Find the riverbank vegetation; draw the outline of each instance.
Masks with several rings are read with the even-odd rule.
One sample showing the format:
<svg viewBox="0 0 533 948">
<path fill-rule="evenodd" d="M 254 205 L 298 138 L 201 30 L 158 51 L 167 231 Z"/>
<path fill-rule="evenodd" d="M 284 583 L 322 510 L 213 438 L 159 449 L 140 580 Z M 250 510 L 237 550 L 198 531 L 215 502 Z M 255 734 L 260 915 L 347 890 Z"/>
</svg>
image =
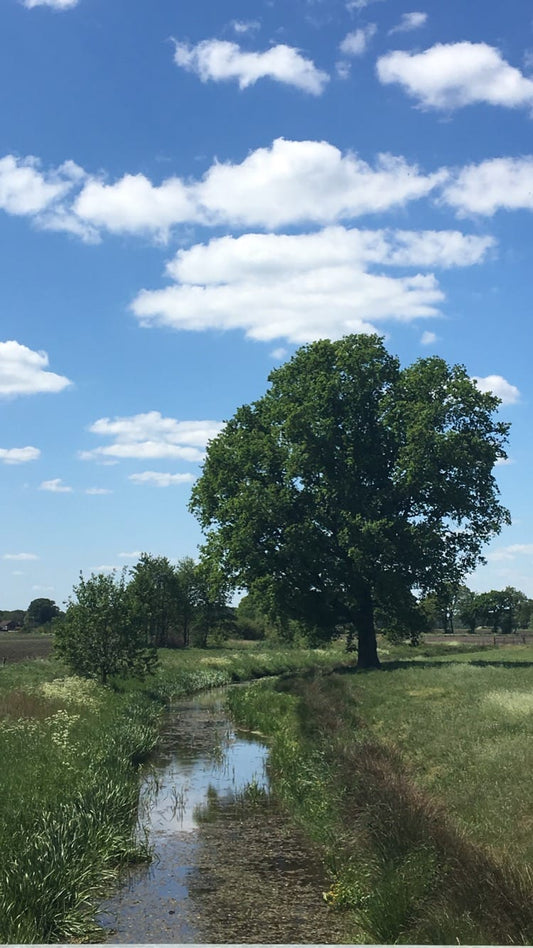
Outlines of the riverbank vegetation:
<svg viewBox="0 0 533 948">
<path fill-rule="evenodd" d="M 0 941 L 4 943 L 50 943 L 99 937 L 93 920 L 99 899 L 125 863 L 149 858 L 148 846 L 136 824 L 139 784 L 138 768 L 156 742 L 163 703 L 194 691 L 265 675 L 296 673 L 315 667 L 330 668 L 354 659 L 337 649 L 316 651 L 292 649 L 238 648 L 223 649 L 160 650 L 156 672 L 145 679 L 116 679 L 106 688 L 95 680 L 76 677 L 58 659 L 36 660 L 0 667 L 0 761 Z"/>
<path fill-rule="evenodd" d="M 268 734 L 272 743 L 270 767 L 275 795 L 321 847 L 332 882 L 324 896 L 333 911 L 345 911 L 352 942 L 451 944 L 530 944 L 533 937 L 533 839 L 529 803 L 533 766 L 528 752 L 533 736 L 533 649 L 519 646 L 507 649 L 459 652 L 454 649 L 410 650 L 410 657 L 394 661 L 394 648 L 382 655 L 383 669 L 359 675 L 345 674 L 256 685 L 229 693 L 230 709 L 243 726 Z"/>
</svg>

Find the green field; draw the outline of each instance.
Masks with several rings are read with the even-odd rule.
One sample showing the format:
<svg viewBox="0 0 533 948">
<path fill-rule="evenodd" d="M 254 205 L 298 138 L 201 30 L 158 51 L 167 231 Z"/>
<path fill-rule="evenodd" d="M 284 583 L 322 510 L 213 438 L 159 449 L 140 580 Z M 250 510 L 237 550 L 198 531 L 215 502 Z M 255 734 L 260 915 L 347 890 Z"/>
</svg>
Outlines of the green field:
<svg viewBox="0 0 533 948">
<path fill-rule="evenodd" d="M 274 786 L 281 801 L 322 847 L 331 878 L 331 888 L 324 896 L 333 909 L 347 912 L 354 942 L 460 944 L 531 944 L 533 937 L 533 831 L 530 789 L 533 784 L 533 652 L 532 646 L 462 651 L 461 647 L 430 646 L 419 649 L 390 647 L 382 652 L 383 670 L 352 674 L 340 674 L 305 682 L 265 683 L 230 695 L 233 712 L 242 723 L 272 736 L 271 764 Z"/>
</svg>

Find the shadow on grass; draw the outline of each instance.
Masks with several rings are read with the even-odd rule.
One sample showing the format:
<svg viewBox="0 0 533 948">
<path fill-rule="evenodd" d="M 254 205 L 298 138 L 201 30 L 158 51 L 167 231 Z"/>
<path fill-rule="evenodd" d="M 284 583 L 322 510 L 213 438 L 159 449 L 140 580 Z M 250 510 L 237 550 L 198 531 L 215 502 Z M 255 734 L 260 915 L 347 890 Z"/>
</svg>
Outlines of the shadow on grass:
<svg viewBox="0 0 533 948">
<path fill-rule="evenodd" d="M 529 668 L 533 667 L 533 662 L 525 661 L 506 661 L 488 660 L 454 661 L 451 659 L 448 661 L 436 661 L 421 659 L 408 660 L 382 661 L 380 671 L 393 671 L 400 668 L 409 668 L 413 667 L 428 668 L 440 668 L 450 665 L 468 665 L 477 667 L 518 668 Z M 347 669 L 347 673 L 353 670 Z"/>
</svg>

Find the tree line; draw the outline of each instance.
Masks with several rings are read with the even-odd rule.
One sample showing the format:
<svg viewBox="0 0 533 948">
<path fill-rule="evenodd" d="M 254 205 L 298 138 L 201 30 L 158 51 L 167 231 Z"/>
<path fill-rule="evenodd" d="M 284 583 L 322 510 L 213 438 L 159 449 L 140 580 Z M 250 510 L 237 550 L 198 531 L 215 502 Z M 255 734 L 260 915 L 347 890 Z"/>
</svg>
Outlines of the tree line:
<svg viewBox="0 0 533 948">
<path fill-rule="evenodd" d="M 421 599 L 420 606 L 427 620 L 429 628 L 442 628 L 444 632 L 452 634 L 457 628 L 464 628 L 470 633 L 474 633 L 478 627 L 488 628 L 495 634 L 499 633 L 506 634 L 529 628 L 533 618 L 533 600 L 520 590 L 510 586 L 502 590 L 492 590 L 481 593 L 475 593 L 462 583 L 455 587 L 446 587 Z"/>
<path fill-rule="evenodd" d="M 205 647 L 210 636 L 222 635 L 232 616 L 232 611 L 227 604 L 229 589 L 222 575 L 202 562 L 198 563 L 186 556 L 173 565 L 167 557 L 143 553 L 136 565 L 117 574 L 92 574 L 86 580 L 82 574 L 64 613 L 54 622 L 55 650 L 79 674 L 98 678 L 105 684 L 111 676 L 133 674 L 141 677 L 153 668 L 159 648 L 196 646 Z"/>
</svg>

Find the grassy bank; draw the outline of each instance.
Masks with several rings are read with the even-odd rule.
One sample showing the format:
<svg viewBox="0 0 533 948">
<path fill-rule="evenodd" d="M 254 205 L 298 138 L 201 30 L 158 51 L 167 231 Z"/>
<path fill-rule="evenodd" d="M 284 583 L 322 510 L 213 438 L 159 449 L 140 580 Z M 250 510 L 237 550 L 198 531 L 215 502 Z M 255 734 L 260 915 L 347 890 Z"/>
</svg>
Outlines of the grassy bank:
<svg viewBox="0 0 533 948">
<path fill-rule="evenodd" d="M 332 884 L 325 897 L 333 909 L 346 912 L 353 942 L 456 944 L 531 944 L 533 937 L 532 829 L 529 804 L 533 772 L 531 756 L 532 718 L 533 648 L 517 648 L 475 651 L 443 647 L 435 649 L 389 649 L 382 672 L 336 675 L 305 682 L 264 683 L 229 695 L 233 713 L 245 726 L 260 730 L 272 737 L 271 767 L 275 790 L 287 807 L 322 847 Z"/>
<path fill-rule="evenodd" d="M 233 648 L 161 653 L 161 662 L 155 674 L 144 682 L 120 682 L 114 690 L 70 675 L 65 667 L 52 659 L 21 662 L 0 667 L 0 761 L 0 943 L 48 943 L 99 938 L 92 920 L 99 900 L 124 863 L 150 858 L 136 826 L 140 765 L 157 740 L 159 719 L 164 703 L 194 691 L 260 676 L 303 671 L 317 666 L 326 668 L 348 659 L 338 651 L 277 650 L 238 647 Z"/>
</svg>

